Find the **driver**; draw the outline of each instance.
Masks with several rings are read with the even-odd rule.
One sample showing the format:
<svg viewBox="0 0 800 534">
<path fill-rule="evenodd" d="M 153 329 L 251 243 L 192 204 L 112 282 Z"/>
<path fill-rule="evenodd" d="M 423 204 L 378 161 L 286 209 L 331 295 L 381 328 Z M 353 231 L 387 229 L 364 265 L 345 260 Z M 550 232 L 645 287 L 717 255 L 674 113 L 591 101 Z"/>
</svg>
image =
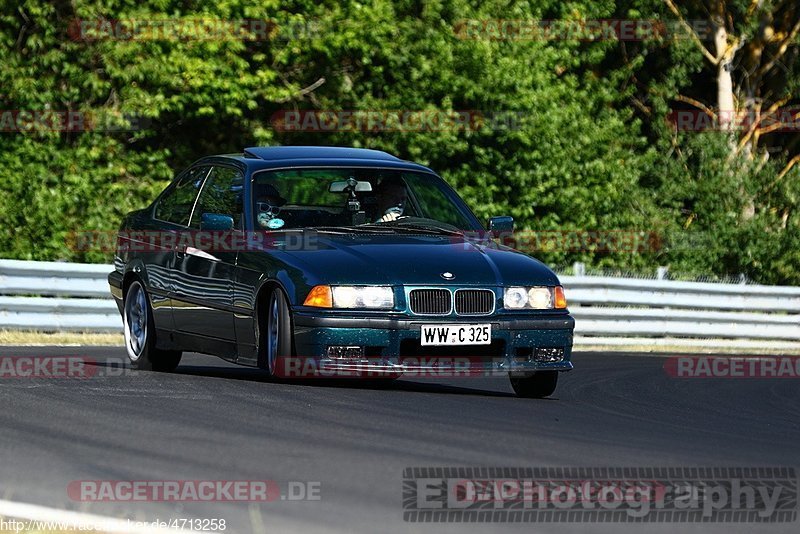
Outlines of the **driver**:
<svg viewBox="0 0 800 534">
<path fill-rule="evenodd" d="M 387 222 L 396 220 L 402 216 L 405 210 L 405 206 L 408 199 L 407 189 L 402 179 L 398 176 L 389 176 L 381 181 L 376 188 L 376 212 L 380 217 L 374 222 Z"/>
<path fill-rule="evenodd" d="M 255 195 L 256 219 L 259 226 L 265 229 L 275 229 L 280 228 L 284 225 L 284 221 L 277 216 L 280 212 L 280 207 L 284 205 L 286 201 L 279 193 L 275 187 L 269 184 L 263 184 L 258 187 Z"/>
</svg>

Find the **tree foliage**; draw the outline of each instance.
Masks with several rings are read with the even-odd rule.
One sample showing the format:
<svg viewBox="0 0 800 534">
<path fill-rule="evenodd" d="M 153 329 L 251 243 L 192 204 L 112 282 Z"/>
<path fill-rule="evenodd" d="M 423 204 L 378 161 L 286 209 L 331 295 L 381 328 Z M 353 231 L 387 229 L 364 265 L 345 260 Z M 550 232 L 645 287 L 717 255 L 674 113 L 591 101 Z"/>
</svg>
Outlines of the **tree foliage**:
<svg viewBox="0 0 800 534">
<path fill-rule="evenodd" d="M 500 35 L 465 36 L 464 21 L 529 20 L 587 21 L 617 19 L 675 21 L 710 17 L 701 5 L 642 0 L 590 2 L 470 2 L 464 1 L 284 2 L 227 0 L 217 3 L 111 0 L 101 3 L 0 0 L 0 62 L 0 110 L 77 111 L 103 119 L 106 129 L 52 132 L 46 128 L 0 132 L 1 257 L 109 262 L 108 252 L 75 250 L 66 245 L 70 232 L 115 229 L 124 213 L 148 203 L 178 171 L 202 155 L 240 151 L 245 146 L 279 144 L 349 145 L 382 149 L 433 167 L 458 189 L 479 216 L 513 215 L 518 229 L 538 231 L 621 230 L 658 234 L 659 248 L 637 252 L 563 249 L 537 251 L 536 256 L 562 267 L 579 260 L 601 269 L 648 271 L 667 264 L 673 272 L 724 276 L 742 273 L 755 280 L 772 283 L 800 283 L 797 198 L 799 174 L 797 133 L 736 130 L 703 132 L 679 131 L 667 119 L 671 110 L 702 107 L 713 112 L 717 102 L 719 69 L 702 52 L 715 50 L 713 36 L 686 38 L 670 34 L 630 40 L 569 38 L 507 39 Z M 791 4 L 726 2 L 722 20 L 735 50 L 731 64 L 735 101 L 750 111 L 793 105 L 798 82 L 797 7 Z M 274 120 L 287 110 L 405 110 L 447 115 L 467 111 L 489 123 L 466 128 L 326 131 L 281 131 Z M 95 21 L 186 21 L 189 29 L 197 21 L 273 21 L 266 34 L 238 36 L 171 31 L 129 39 L 97 24 L 92 38 L 75 30 Z M 753 68 L 763 69 L 754 88 Z"/>
</svg>

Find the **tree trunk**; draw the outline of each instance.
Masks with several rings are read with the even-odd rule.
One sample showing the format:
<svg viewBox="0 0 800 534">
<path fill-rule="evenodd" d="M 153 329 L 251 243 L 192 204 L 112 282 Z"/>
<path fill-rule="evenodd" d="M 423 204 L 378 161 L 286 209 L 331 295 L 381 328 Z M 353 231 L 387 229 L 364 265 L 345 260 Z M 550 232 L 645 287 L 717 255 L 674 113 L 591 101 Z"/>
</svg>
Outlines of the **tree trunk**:
<svg viewBox="0 0 800 534">
<path fill-rule="evenodd" d="M 724 20 L 724 3 L 721 1 L 717 3 L 718 9 L 714 32 L 715 54 L 718 59 L 717 68 L 717 105 L 719 121 L 719 125 L 722 130 L 730 130 L 735 124 L 735 111 L 732 73 L 734 48 L 728 44 L 728 34 Z"/>
</svg>

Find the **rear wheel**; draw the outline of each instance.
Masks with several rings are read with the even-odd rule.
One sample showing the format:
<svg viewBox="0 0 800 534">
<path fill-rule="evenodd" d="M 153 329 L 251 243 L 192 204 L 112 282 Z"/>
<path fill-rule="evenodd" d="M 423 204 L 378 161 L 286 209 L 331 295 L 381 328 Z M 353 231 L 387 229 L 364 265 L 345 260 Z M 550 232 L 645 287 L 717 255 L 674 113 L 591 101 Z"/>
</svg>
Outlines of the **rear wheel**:
<svg viewBox="0 0 800 534">
<path fill-rule="evenodd" d="M 181 359 L 181 352 L 156 349 L 155 344 L 155 330 L 152 312 L 146 292 L 141 282 L 137 280 L 132 282 L 125 293 L 123 318 L 125 343 L 129 362 L 133 368 L 141 370 L 150 370 L 162 372 L 170 372 L 175 370 Z"/>
<path fill-rule="evenodd" d="M 292 336 L 291 319 L 287 300 L 282 290 L 276 288 L 271 292 L 265 311 L 266 317 L 259 317 L 256 323 L 258 344 L 258 365 L 267 371 L 271 377 L 280 377 L 284 375 L 283 370 L 287 365 L 292 353 Z"/>
<path fill-rule="evenodd" d="M 542 398 L 551 395 L 556 389 L 558 378 L 558 371 L 540 371 L 531 375 L 523 376 L 516 376 L 510 373 L 510 381 L 513 389 L 519 397 L 532 398 Z"/>
</svg>

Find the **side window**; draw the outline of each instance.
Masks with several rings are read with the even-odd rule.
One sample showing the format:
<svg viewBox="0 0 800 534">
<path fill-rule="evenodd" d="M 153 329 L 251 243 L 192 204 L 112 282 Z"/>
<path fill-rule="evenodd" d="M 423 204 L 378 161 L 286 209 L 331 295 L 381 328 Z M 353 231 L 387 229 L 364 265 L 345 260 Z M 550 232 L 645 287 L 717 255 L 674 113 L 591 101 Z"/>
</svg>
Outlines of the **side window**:
<svg viewBox="0 0 800 534">
<path fill-rule="evenodd" d="M 203 184 L 203 180 L 208 173 L 209 167 L 205 166 L 190 169 L 162 196 L 155 210 L 155 218 L 184 226 L 188 226 L 193 207 L 199 191 Z"/>
<path fill-rule="evenodd" d="M 199 197 L 198 203 L 191 221 L 191 226 L 199 229 L 203 213 L 225 215 L 232 216 L 234 223 L 234 228 L 241 229 L 243 216 L 243 190 L 244 178 L 242 173 L 236 169 L 223 166 L 214 166 Z"/>
</svg>

